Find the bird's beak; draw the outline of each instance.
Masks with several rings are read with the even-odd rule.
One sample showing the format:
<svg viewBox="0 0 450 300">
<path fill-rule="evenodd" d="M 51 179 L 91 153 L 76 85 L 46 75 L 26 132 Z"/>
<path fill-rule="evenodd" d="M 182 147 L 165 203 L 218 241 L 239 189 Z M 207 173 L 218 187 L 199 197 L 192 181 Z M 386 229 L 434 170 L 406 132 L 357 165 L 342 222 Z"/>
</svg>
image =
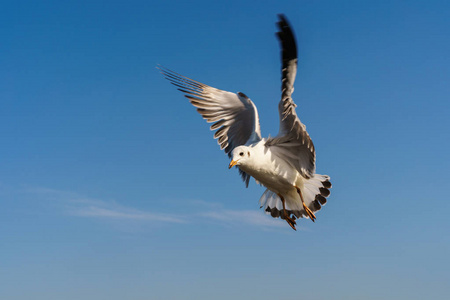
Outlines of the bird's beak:
<svg viewBox="0 0 450 300">
<path fill-rule="evenodd" d="M 232 160 L 229 165 L 229 169 L 230 169 L 237 164 L 237 161 Z"/>
</svg>

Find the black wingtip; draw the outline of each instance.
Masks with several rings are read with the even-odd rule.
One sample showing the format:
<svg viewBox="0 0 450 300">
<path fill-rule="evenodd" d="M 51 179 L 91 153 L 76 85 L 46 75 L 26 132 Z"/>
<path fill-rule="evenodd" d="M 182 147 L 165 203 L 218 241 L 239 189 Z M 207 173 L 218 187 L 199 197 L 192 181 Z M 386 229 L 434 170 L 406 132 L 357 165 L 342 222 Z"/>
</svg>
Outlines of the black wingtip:
<svg viewBox="0 0 450 300">
<path fill-rule="evenodd" d="M 293 30 L 285 15 L 279 14 L 279 20 L 276 24 L 279 31 L 275 33 L 278 39 L 281 44 L 283 68 L 287 67 L 284 65 L 289 61 L 297 58 L 297 46 Z"/>
<path fill-rule="evenodd" d="M 278 17 L 280 21 L 285 22 L 287 23 L 287 19 L 285 15 L 281 13 L 276 15 L 278 16 Z"/>
<path fill-rule="evenodd" d="M 284 14 L 278 14 L 279 22 L 278 20 L 277 24 L 281 31 L 283 31 L 283 28 L 289 27 L 289 28 L 291 27 L 289 22 L 287 18 Z"/>
</svg>

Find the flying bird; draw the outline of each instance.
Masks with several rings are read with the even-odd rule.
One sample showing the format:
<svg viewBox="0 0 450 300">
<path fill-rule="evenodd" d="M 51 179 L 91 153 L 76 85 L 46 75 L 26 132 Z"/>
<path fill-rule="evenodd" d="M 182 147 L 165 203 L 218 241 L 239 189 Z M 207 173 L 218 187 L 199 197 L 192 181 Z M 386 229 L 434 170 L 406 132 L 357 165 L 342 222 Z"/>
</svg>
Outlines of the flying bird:
<svg viewBox="0 0 450 300">
<path fill-rule="evenodd" d="M 290 225 L 292 229 L 296 230 L 296 219 L 304 217 L 316 221 L 315 213 L 327 202 L 327 198 L 330 194 L 331 185 L 329 176 L 315 174 L 315 148 L 305 126 L 300 120 L 295 110 L 296 106 L 292 98 L 297 70 L 297 50 L 295 38 L 292 29 L 284 15 L 279 15 L 277 36 L 281 47 L 282 70 L 281 99 L 278 105 L 280 123 L 279 133 L 276 137 L 261 138 L 260 124 L 257 109 L 254 103 L 242 92 L 233 93 L 215 88 L 186 77 L 161 66 L 157 67 L 163 75 L 185 95 L 208 123 L 213 123 L 210 128 L 214 132 L 214 137 L 231 160 L 229 168 L 236 166 L 247 188 L 251 177 L 267 188 L 260 199 L 261 208 L 273 217 L 283 219 Z"/>
</svg>

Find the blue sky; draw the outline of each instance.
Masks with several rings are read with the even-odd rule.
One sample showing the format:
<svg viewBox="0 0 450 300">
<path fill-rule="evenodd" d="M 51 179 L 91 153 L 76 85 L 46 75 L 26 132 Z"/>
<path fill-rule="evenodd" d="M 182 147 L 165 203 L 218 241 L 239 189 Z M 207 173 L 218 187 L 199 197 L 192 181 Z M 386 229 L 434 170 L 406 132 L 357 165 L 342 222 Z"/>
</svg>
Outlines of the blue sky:
<svg viewBox="0 0 450 300">
<path fill-rule="evenodd" d="M 450 84 L 450 3 L 443 1 L 268 1 L 255 6 L 255 1 L 135 1 L 113 2 L 91 1 L 17 1 L 1 4 L 0 33 L 0 128 L 2 139 L 0 150 L 0 299 L 277 299 L 289 297 L 309 299 L 447 299 L 450 274 L 449 203 L 448 199 Z M 327 205 L 318 213 L 316 223 L 301 219 L 297 233 L 284 222 L 274 220 L 259 211 L 258 199 L 265 189 L 252 182 L 247 190 L 235 170 L 227 170 L 229 160 L 219 149 L 206 124 L 187 100 L 154 69 L 157 63 L 217 88 L 246 93 L 258 106 L 263 136 L 278 133 L 277 105 L 280 95 L 280 71 L 279 48 L 275 33 L 276 13 L 286 13 L 297 36 L 300 61 L 294 96 L 299 116 L 306 125 L 317 149 L 317 173 L 331 175 L 333 189 Z"/>
</svg>

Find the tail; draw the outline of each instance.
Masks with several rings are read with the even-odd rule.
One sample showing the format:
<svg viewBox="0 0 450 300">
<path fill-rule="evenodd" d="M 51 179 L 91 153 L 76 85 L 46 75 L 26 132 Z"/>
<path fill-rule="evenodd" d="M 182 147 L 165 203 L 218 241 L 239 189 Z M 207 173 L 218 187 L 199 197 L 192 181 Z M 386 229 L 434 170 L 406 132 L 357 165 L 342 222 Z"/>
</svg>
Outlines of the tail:
<svg viewBox="0 0 450 300">
<path fill-rule="evenodd" d="M 316 174 L 312 178 L 303 180 L 303 185 L 300 189 L 306 205 L 311 211 L 315 212 L 321 209 L 322 206 L 326 204 L 327 200 L 326 198 L 330 195 L 331 184 L 329 176 Z M 270 214 L 272 217 L 285 219 L 282 202 L 278 195 L 271 190 L 267 189 L 263 194 L 260 199 L 261 208 L 263 208 L 266 214 Z M 308 215 L 304 209 L 300 198 L 296 190 L 294 188 L 285 194 L 284 194 L 286 210 L 289 216 L 293 215 L 298 218 L 309 218 Z"/>
</svg>

